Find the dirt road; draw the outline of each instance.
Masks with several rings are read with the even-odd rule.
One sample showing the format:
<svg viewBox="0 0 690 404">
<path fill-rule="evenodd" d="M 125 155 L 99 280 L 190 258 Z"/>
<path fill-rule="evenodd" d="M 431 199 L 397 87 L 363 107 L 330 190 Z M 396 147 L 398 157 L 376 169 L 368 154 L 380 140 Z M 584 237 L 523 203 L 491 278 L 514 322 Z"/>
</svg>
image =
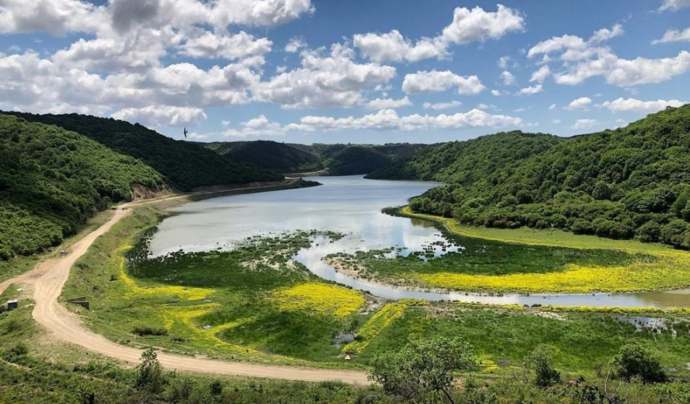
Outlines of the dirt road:
<svg viewBox="0 0 690 404">
<path fill-rule="evenodd" d="M 58 299 L 69 276 L 70 270 L 77 260 L 86 253 L 88 249 L 98 237 L 104 234 L 117 222 L 131 213 L 129 207 L 134 204 L 151 203 L 145 201 L 123 205 L 116 210 L 114 216 L 107 222 L 72 245 L 69 255 L 44 261 L 40 263 L 31 271 L 0 284 L 0 295 L 10 284 L 27 284 L 33 286 L 36 305 L 32 314 L 35 320 L 47 329 L 51 337 L 80 346 L 94 353 L 131 363 L 139 363 L 142 350 L 117 344 L 85 328 L 78 315 L 69 311 L 58 303 Z M 337 380 L 349 383 L 368 384 L 365 372 L 338 370 L 330 370 L 311 368 L 261 365 L 186 357 L 159 352 L 158 357 L 162 365 L 167 369 L 172 370 L 223 375 L 259 377 L 316 382 L 320 381 Z M 183 198 L 187 195 L 158 199 L 154 202 L 168 199 Z"/>
</svg>

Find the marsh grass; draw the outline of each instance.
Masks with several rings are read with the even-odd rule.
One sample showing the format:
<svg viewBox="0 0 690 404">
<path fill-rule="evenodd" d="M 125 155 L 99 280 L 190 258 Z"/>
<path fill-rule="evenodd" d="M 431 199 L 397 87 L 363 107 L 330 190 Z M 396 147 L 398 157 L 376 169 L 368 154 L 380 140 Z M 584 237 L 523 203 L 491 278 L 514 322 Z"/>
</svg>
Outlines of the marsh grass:
<svg viewBox="0 0 690 404">
<path fill-rule="evenodd" d="M 578 236 L 560 231 L 521 229 L 512 230 L 473 228 L 458 225 L 454 220 L 411 213 L 406 207 L 398 210 L 387 210 L 388 213 L 429 220 L 445 226 L 442 230 L 447 237 L 464 248 L 460 253 L 449 253 L 430 260 L 422 260 L 416 256 L 385 258 L 380 250 L 335 257 L 346 265 L 363 273 L 363 277 L 376 278 L 395 284 L 410 284 L 420 287 L 467 291 L 514 292 L 528 293 L 549 292 L 579 293 L 602 292 L 626 292 L 680 288 L 690 285 L 690 254 L 663 246 L 630 241 L 603 239 L 591 236 Z"/>
</svg>

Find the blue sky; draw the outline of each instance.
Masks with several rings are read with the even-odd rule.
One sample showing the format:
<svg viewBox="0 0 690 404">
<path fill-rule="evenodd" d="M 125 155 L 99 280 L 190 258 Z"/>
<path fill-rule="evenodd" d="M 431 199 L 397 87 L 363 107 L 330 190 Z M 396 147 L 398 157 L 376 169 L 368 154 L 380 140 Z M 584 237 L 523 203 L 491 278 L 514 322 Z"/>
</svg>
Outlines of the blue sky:
<svg viewBox="0 0 690 404">
<path fill-rule="evenodd" d="M 503 130 L 539 131 L 566 136 L 620 126 L 668 106 L 676 106 L 690 101 L 690 0 L 584 1 L 505 1 L 501 2 L 432 0 L 329 1 L 315 0 L 117 0 L 90 2 L 73 0 L 3 0 L 0 4 L 0 104 L 1 109 L 43 113 L 85 113 L 139 122 L 177 139 L 182 138 L 182 127 L 187 127 L 196 141 L 269 139 L 283 142 L 338 143 L 434 142 L 466 139 Z"/>
</svg>

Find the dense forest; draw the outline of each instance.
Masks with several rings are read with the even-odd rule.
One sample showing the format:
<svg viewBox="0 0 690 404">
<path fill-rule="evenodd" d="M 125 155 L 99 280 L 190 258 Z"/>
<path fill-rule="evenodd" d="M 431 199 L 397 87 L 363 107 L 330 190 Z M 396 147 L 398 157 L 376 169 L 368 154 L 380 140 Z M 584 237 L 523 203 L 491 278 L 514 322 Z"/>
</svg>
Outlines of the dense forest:
<svg viewBox="0 0 690 404">
<path fill-rule="evenodd" d="M 280 173 L 312 172 L 322 170 L 323 166 L 319 157 L 312 153 L 307 151 L 298 149 L 287 144 L 271 141 L 258 140 L 258 141 L 226 142 L 215 142 L 202 144 L 206 147 L 234 161 L 245 162 L 251 164 Z"/>
<path fill-rule="evenodd" d="M 345 144 L 314 144 L 310 145 L 296 144 L 290 144 L 258 140 L 260 141 L 216 142 L 203 144 L 208 148 L 235 161 L 243 161 L 280 173 L 301 173 L 325 170 L 326 175 L 349 175 L 366 174 L 388 166 L 426 147 L 422 144 L 393 144 L 375 145 L 365 144 L 361 145 Z"/>
<path fill-rule="evenodd" d="M 514 131 L 515 132 L 500 133 L 462 142 L 458 141 L 439 144 L 428 147 L 393 164 L 370 173 L 366 178 L 379 179 L 441 181 L 446 183 L 463 184 L 471 184 L 491 174 L 531 155 L 540 153 L 559 143 L 563 139 L 556 136 L 541 134 L 531 134 Z"/>
<path fill-rule="evenodd" d="M 243 184 L 254 182 L 281 180 L 282 176 L 256 166 L 224 158 L 196 143 L 173 140 L 141 125 L 112 119 L 74 114 L 64 115 L 39 115 L 10 112 L 4 112 L 24 118 L 28 121 L 54 125 L 73 131 L 90 138 L 118 152 L 138 159 L 161 173 L 169 184 L 182 191 L 190 191 L 198 187 L 218 185 Z"/>
<path fill-rule="evenodd" d="M 21 118 L 0 114 L 0 259 L 6 260 L 15 254 L 28 255 L 59 244 L 65 236 L 73 234 L 84 221 L 111 203 L 131 199 L 131 187 L 137 185 L 150 189 L 164 188 L 163 178 L 158 172 L 134 158 L 117 153 L 86 137 L 54 126 L 28 122 Z"/>
<path fill-rule="evenodd" d="M 462 223 L 482 226 L 511 228 L 523 226 L 538 228 L 558 228 L 581 234 L 594 234 L 604 237 L 627 239 L 637 237 L 643 241 L 664 243 L 690 249 L 690 104 L 679 108 L 670 108 L 621 128 L 565 139 L 538 153 L 486 173 L 484 164 L 490 164 L 494 155 L 489 148 L 475 150 L 477 162 L 485 162 L 454 173 L 442 169 L 443 177 L 450 185 L 433 189 L 410 202 L 413 211 L 454 217 Z M 506 149 L 514 147 L 513 142 L 505 142 Z"/>
</svg>

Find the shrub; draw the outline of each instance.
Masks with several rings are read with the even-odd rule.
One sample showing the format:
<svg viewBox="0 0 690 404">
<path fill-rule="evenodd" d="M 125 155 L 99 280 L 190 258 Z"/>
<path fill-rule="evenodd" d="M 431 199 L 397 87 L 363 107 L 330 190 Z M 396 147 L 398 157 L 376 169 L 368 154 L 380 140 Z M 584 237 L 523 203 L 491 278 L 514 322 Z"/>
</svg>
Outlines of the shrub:
<svg viewBox="0 0 690 404">
<path fill-rule="evenodd" d="M 636 344 L 627 344 L 620 348 L 619 354 L 614 357 L 612 361 L 612 368 L 617 376 L 625 379 L 629 381 L 634 378 L 640 378 L 643 382 L 648 383 L 664 382 L 668 379 L 665 372 L 662 368 L 658 357 Z"/>
<path fill-rule="evenodd" d="M 548 387 L 560 382 L 560 372 L 553 368 L 551 364 L 552 360 L 551 349 L 549 346 L 541 344 L 525 359 L 525 367 L 534 372 L 534 383 L 540 387 Z"/>
<path fill-rule="evenodd" d="M 133 333 L 140 336 L 167 336 L 168 332 L 165 328 L 155 328 L 148 326 L 138 326 L 133 329 Z"/>
</svg>

